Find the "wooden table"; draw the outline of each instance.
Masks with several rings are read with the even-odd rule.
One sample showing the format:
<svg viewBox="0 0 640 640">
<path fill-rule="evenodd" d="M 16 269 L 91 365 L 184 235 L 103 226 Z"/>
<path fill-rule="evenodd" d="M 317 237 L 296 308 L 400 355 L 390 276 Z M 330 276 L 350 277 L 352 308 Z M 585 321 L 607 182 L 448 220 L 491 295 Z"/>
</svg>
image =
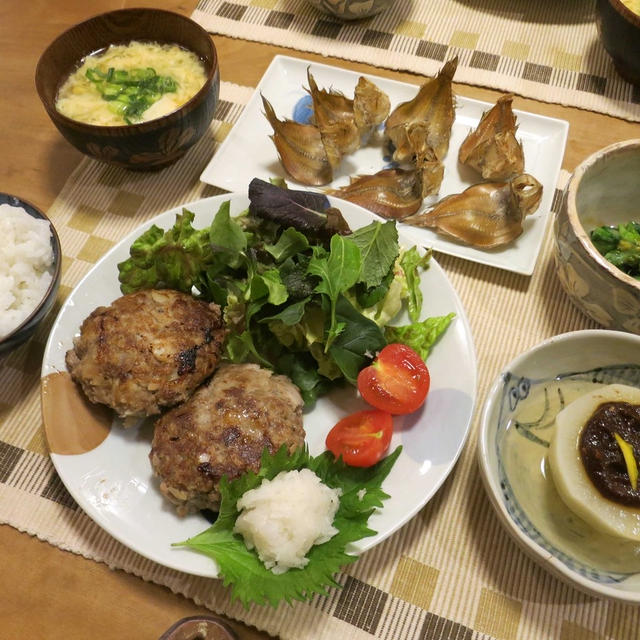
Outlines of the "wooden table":
<svg viewBox="0 0 640 640">
<path fill-rule="evenodd" d="M 50 640 L 156 638 L 178 618 L 208 611 L 164 588 L 58 549 L 5 525 L 0 527 L 0 602 L 1 638 L 46 638 Z M 40 53 L 55 36 L 73 24 L 97 13 L 128 6 L 155 6 L 190 15 L 197 0 L 158 0 L 154 2 L 98 0 L 88 3 L 78 0 L 48 1 L 32 0 L 28 2 L 4 2 L 0 4 L 0 76 L 2 87 L 0 106 L 3 158 L 0 164 L 0 190 L 21 196 L 46 211 L 81 158 L 80 154 L 63 139 L 46 115 L 34 88 L 34 71 Z M 569 140 L 562 167 L 570 171 L 588 154 L 615 141 L 639 137 L 640 125 L 586 111 L 517 98 L 517 108 L 570 121 Z M 293 53 L 282 48 L 216 36 L 215 41 L 220 61 L 222 80 L 255 87 L 275 53 Z M 366 65 L 329 59 L 329 63 L 416 83 L 421 81 L 420 77 L 370 67 Z M 498 94 L 493 90 L 457 85 L 458 94 L 493 102 Z M 233 624 L 242 640 L 269 637 L 241 625 Z M 303 54 L 310 59 L 325 60 L 319 55 Z"/>
</svg>

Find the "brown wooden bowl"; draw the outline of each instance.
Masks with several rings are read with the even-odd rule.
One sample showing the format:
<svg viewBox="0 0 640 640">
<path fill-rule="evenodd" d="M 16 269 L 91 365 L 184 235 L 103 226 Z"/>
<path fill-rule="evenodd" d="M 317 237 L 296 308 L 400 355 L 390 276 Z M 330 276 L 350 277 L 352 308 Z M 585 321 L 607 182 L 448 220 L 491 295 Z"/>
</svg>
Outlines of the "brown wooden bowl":
<svg viewBox="0 0 640 640">
<path fill-rule="evenodd" d="M 159 169 L 176 161 L 204 135 L 213 117 L 218 102 L 220 78 L 216 49 L 209 34 L 195 22 L 182 15 L 158 9 L 134 8 L 113 11 L 96 16 L 74 26 L 57 37 L 43 53 L 37 65 L 35 78 L 37 91 L 50 118 L 65 138 L 84 154 L 101 161 L 129 169 L 144 170 Z M 70 119 L 57 111 L 55 101 L 60 85 L 87 55 L 106 48 L 112 44 L 127 44 L 133 40 L 150 41 L 177 44 L 195 53 L 204 63 L 207 76 L 205 84 L 195 96 L 175 111 L 163 117 L 137 124 L 117 126 L 97 126 Z"/>
<path fill-rule="evenodd" d="M 630 83 L 640 86 L 640 16 L 634 13 L 619 0 L 597 0 L 596 7 L 596 22 L 604 48 L 611 57 L 618 73 Z"/>
</svg>

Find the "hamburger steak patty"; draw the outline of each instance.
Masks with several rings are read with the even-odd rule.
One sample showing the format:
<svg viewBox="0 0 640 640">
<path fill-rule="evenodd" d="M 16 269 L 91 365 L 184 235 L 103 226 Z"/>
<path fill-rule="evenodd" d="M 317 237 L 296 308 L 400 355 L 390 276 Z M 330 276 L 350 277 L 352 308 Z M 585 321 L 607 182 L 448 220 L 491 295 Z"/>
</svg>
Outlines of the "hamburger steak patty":
<svg viewBox="0 0 640 640">
<path fill-rule="evenodd" d="M 79 336 L 74 339 L 74 347 L 67 352 L 65 360 L 71 376 L 92 402 L 108 405 L 123 419 L 137 418 L 158 414 L 163 407 L 172 406 L 187 399 L 199 385 L 212 374 L 220 359 L 225 333 L 219 307 L 196 299 L 185 293 L 168 289 L 140 291 L 122 296 L 109 306 L 96 308 L 82 323 Z"/>
<path fill-rule="evenodd" d="M 175 505 L 180 515 L 206 508 L 218 510 L 220 497 L 218 487 L 221 476 L 232 479 L 249 470 L 258 471 L 265 446 L 272 454 L 285 444 L 291 452 L 304 444 L 305 434 L 302 422 L 303 403 L 298 388 L 285 376 L 277 375 L 254 364 L 230 365 L 220 367 L 208 384 L 198 389 L 188 401 L 165 414 L 156 421 L 150 460 L 154 471 L 161 479 L 160 490 Z"/>
</svg>

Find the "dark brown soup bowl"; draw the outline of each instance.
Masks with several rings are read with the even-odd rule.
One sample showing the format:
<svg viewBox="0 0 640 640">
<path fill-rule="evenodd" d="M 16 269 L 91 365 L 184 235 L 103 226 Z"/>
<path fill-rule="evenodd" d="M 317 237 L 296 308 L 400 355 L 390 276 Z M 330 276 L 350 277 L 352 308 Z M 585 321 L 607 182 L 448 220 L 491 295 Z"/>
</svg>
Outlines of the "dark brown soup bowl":
<svg viewBox="0 0 640 640">
<path fill-rule="evenodd" d="M 618 72 L 622 77 L 631 83 L 640 86 L 640 16 L 634 13 L 619 0 L 597 0 L 596 7 L 596 21 L 602 42 L 605 49 L 611 57 Z"/>
<path fill-rule="evenodd" d="M 84 154 L 101 161 L 129 169 L 142 170 L 159 169 L 176 161 L 203 136 L 213 117 L 218 102 L 220 78 L 216 49 L 209 34 L 195 22 L 182 15 L 158 9 L 135 8 L 112 11 L 89 19 L 74 26 L 57 37 L 46 49 L 38 62 L 35 79 L 38 93 L 50 118 L 65 138 Z M 138 124 L 115 126 L 100 126 L 83 123 L 69 118 L 58 112 L 55 106 L 57 94 L 61 85 L 87 55 L 105 49 L 112 44 L 127 44 L 134 40 L 176 44 L 195 53 L 204 64 L 207 76 L 205 84 L 196 95 L 174 112 L 159 118 Z"/>
</svg>

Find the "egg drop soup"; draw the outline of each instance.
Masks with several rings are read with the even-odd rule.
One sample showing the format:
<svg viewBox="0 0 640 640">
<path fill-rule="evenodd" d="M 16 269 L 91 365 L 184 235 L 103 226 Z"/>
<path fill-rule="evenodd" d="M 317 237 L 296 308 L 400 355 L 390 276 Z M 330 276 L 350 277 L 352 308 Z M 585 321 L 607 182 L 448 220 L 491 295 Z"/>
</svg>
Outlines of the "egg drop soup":
<svg viewBox="0 0 640 640">
<path fill-rule="evenodd" d="M 92 125 L 107 126 L 119 126 L 149 121 L 173 112 L 193 97 L 205 84 L 207 76 L 204 64 L 196 54 L 175 44 L 163 44 L 151 42 L 133 41 L 125 45 L 112 45 L 106 50 L 87 56 L 61 86 L 56 101 L 57 110 L 69 118 Z"/>
<path fill-rule="evenodd" d="M 640 0 L 621 0 L 622 3 L 633 12 L 639 15 L 640 15 Z"/>
</svg>

